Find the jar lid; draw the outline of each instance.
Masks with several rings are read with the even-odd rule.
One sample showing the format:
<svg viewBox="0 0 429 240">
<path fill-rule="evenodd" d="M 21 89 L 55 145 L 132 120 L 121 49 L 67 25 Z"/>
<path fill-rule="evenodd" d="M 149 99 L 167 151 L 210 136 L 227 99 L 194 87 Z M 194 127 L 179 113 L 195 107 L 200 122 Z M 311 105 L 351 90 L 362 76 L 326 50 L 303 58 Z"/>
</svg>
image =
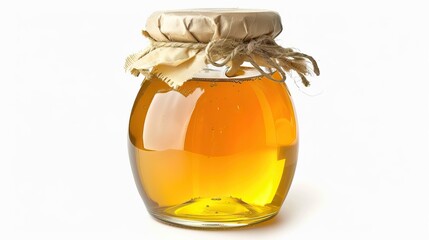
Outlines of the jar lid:
<svg viewBox="0 0 429 240">
<path fill-rule="evenodd" d="M 281 19 L 278 13 L 273 11 L 263 10 L 233 9 L 200 9 L 169 11 L 159 11 L 154 13 L 147 19 L 146 30 L 150 37 L 157 41 L 194 42 L 207 43 L 214 40 L 221 39 L 230 39 L 246 41 L 266 35 L 274 38 L 281 33 L 282 29 Z"/>
</svg>

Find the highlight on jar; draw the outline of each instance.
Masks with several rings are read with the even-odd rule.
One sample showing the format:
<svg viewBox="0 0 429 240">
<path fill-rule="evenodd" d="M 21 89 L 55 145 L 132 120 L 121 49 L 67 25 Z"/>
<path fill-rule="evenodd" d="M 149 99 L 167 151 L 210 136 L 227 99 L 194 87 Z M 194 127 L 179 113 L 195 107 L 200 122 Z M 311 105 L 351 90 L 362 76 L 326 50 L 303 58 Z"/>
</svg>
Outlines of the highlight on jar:
<svg viewBox="0 0 429 240">
<path fill-rule="evenodd" d="M 143 75 L 143 81 L 132 108 L 129 124 L 129 157 L 136 185 L 149 213 L 158 220 L 179 226 L 202 228 L 225 228 L 246 226 L 264 221 L 273 217 L 279 212 L 291 185 L 297 163 L 299 138 L 294 106 L 285 82 L 289 73 L 295 73 L 305 86 L 309 86 L 308 75 L 319 75 L 319 69 L 313 57 L 290 48 L 285 48 L 277 44 L 274 39 L 283 30 L 279 13 L 263 10 L 224 9 L 196 9 L 188 10 L 155 12 L 149 17 L 143 34 L 150 42 L 147 48 L 126 58 L 125 69 L 136 76 Z"/>
</svg>

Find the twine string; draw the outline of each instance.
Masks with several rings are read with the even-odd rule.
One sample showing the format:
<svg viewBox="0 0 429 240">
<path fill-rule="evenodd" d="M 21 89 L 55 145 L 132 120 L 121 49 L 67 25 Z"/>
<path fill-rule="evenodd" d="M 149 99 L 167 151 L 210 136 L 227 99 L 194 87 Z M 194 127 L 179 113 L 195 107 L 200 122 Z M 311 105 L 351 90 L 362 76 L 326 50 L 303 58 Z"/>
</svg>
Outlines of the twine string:
<svg viewBox="0 0 429 240">
<path fill-rule="evenodd" d="M 281 82 L 286 80 L 286 73 L 290 71 L 295 71 L 298 75 L 305 87 L 311 85 L 306 76 L 310 74 L 320 75 L 320 71 L 316 62 L 313 57 L 290 48 L 284 48 L 277 44 L 272 37 L 266 35 L 247 41 L 242 41 L 231 39 L 224 39 L 214 40 L 208 43 L 167 42 L 163 42 L 157 41 L 150 37 L 148 33 L 144 30 L 143 35 L 147 37 L 151 42 L 151 46 L 145 51 L 138 54 L 137 56 L 133 55 L 126 60 L 128 66 L 133 62 L 139 59 L 155 49 L 164 47 L 181 48 L 204 50 L 207 62 L 218 67 L 227 66 L 229 67 L 226 73 L 228 77 L 234 76 L 237 72 L 244 61 L 248 62 L 265 77 L 272 80 Z M 274 79 L 272 76 L 273 73 L 271 68 L 276 70 L 280 75 L 282 79 Z M 261 66 L 268 68 L 269 73 L 262 69 Z"/>
</svg>

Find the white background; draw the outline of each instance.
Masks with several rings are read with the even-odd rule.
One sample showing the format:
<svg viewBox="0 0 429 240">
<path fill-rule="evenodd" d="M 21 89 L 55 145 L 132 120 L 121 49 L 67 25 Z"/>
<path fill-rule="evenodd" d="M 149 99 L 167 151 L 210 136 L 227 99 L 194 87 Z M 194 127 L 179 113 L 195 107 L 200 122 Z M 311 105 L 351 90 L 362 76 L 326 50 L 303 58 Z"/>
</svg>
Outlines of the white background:
<svg viewBox="0 0 429 240">
<path fill-rule="evenodd" d="M 428 92 L 429 38 L 427 6 L 424 1 L 318 1 L 314 0 L 286 1 L 255 1 L 168 1 L 73 1 L 67 2 L 38 0 L 2 2 L 0 18 L 0 112 L 0 239 L 271 239 L 429 239 L 429 99 Z M 284 31 L 278 38 L 281 45 L 295 47 L 315 57 L 320 64 L 321 76 L 314 80 L 322 83 L 324 93 L 315 97 L 306 96 L 289 81 L 299 120 L 301 139 L 298 169 L 291 190 L 279 215 L 271 221 L 249 228 L 225 231 L 201 231 L 176 228 L 161 224 L 149 217 L 134 185 L 129 164 L 126 144 L 128 117 L 141 81 L 123 72 L 124 57 L 148 44 L 139 33 L 149 13 L 161 9 L 193 8 L 196 7 L 230 7 L 274 9 L 283 17 Z"/>
</svg>

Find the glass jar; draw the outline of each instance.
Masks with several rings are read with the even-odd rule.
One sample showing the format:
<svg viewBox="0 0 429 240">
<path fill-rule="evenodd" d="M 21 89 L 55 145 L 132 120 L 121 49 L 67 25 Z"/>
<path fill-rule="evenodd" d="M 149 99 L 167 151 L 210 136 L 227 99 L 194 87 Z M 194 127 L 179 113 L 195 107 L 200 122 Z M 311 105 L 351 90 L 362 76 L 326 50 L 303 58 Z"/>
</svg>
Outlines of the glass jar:
<svg viewBox="0 0 429 240">
<path fill-rule="evenodd" d="M 293 178 L 297 160 L 298 144 L 297 124 L 292 101 L 285 83 L 271 80 L 261 76 L 259 72 L 251 68 L 243 68 L 245 72 L 241 77 L 231 80 L 224 77 L 224 70 L 211 68 L 203 71 L 176 89 L 156 77 L 152 77 L 144 81 L 134 103 L 129 124 L 129 146 L 131 163 L 137 186 L 150 214 L 159 220 L 184 226 L 213 228 L 234 227 L 252 224 L 271 218 L 277 214 L 287 194 Z"/>
</svg>

